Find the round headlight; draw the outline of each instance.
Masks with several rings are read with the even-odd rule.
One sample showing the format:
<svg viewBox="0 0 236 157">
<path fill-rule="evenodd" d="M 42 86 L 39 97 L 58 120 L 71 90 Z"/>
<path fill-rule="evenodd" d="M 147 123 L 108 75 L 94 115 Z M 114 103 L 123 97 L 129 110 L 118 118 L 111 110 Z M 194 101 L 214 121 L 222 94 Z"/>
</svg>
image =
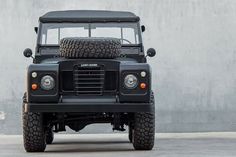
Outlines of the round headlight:
<svg viewBox="0 0 236 157">
<path fill-rule="evenodd" d="M 54 78 L 48 75 L 47 75 L 43 77 L 42 76 L 41 83 L 41 88 L 45 90 L 50 90 L 54 88 L 55 87 L 55 83 Z"/>
<path fill-rule="evenodd" d="M 124 79 L 124 83 L 126 88 L 131 89 L 135 89 L 133 88 L 137 87 L 138 83 L 138 80 L 136 76 L 132 74 L 127 75 Z"/>
</svg>

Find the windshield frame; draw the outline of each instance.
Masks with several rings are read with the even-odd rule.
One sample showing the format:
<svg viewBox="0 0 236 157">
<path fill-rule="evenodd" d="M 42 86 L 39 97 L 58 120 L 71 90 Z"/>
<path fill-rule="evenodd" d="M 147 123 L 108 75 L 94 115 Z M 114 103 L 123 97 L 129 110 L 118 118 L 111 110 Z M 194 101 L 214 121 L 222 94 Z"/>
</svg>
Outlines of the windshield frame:
<svg viewBox="0 0 236 157">
<path fill-rule="evenodd" d="M 139 22 L 99 22 L 83 23 L 79 23 L 67 22 L 59 23 L 55 22 L 54 24 L 64 24 L 62 23 L 71 24 L 88 24 L 89 26 L 89 30 L 87 31 L 91 32 L 91 25 L 96 24 L 102 24 L 106 25 L 106 24 L 108 25 L 107 29 L 109 26 L 109 24 L 113 24 L 115 27 L 116 23 L 118 25 L 123 24 L 125 29 L 125 25 L 133 24 L 135 25 L 136 23 L 136 27 L 133 28 L 137 30 L 134 30 L 134 32 L 138 32 L 133 35 L 135 35 L 136 34 L 138 39 L 137 40 L 137 44 L 122 44 L 122 46 L 128 47 L 128 46 L 132 47 L 134 46 L 138 46 L 142 45 L 142 40 L 140 24 Z M 37 39 L 37 47 L 43 46 L 41 47 L 60 46 L 57 44 L 41 44 L 43 27 L 44 24 L 53 24 L 51 23 L 44 23 L 40 22 L 39 25 L 39 27 Z M 122 28 L 121 26 L 120 28 Z M 129 28 L 128 26 L 127 28 Z"/>
</svg>

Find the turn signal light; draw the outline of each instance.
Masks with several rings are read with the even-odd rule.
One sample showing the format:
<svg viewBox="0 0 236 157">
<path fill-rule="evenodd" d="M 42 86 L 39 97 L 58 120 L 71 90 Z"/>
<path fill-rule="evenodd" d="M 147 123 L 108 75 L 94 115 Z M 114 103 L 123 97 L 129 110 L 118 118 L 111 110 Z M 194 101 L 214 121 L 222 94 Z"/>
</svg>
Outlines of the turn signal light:
<svg viewBox="0 0 236 157">
<path fill-rule="evenodd" d="M 145 83 L 141 83 L 140 86 L 141 89 L 145 89 L 146 88 L 146 84 Z"/>
<path fill-rule="evenodd" d="M 31 90 L 36 90 L 38 88 L 37 84 L 32 84 L 31 88 L 33 89 Z"/>
</svg>

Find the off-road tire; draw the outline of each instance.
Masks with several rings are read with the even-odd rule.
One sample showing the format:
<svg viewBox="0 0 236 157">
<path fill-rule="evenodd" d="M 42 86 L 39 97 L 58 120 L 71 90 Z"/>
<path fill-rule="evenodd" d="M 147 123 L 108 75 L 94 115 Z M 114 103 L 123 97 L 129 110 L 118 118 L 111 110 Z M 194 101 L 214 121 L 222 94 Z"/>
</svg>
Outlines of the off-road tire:
<svg viewBox="0 0 236 157">
<path fill-rule="evenodd" d="M 132 140 L 134 148 L 137 150 L 150 150 L 153 148 L 155 139 L 155 106 L 154 95 L 152 92 L 151 96 L 151 100 L 150 102 L 152 106 L 152 108 L 151 112 L 135 113 L 134 123 L 133 136 L 133 140 Z"/>
<path fill-rule="evenodd" d="M 27 152 L 43 152 L 45 149 L 46 148 L 45 135 L 43 124 L 43 118 L 41 113 L 24 112 L 24 106 L 23 109 L 22 113 L 23 125 L 23 135 L 24 147 Z M 26 102 L 26 95 L 24 95 L 23 100 L 23 102 Z"/>
<path fill-rule="evenodd" d="M 60 56 L 67 58 L 115 58 L 119 56 L 120 56 L 121 48 L 121 43 L 119 39 L 115 38 L 98 38 L 94 37 L 86 38 L 79 38 L 73 37 L 75 38 L 65 38 L 61 39 L 60 44 Z"/>
<path fill-rule="evenodd" d="M 133 136 L 133 131 L 132 126 L 129 126 L 128 132 L 129 130 L 128 135 L 128 137 L 131 144 L 133 140 L 133 138 L 132 140 Z"/>
<path fill-rule="evenodd" d="M 46 131 L 46 144 L 52 144 L 52 143 L 54 139 L 54 131 L 53 133 L 52 129 L 48 129 L 50 130 Z"/>
</svg>

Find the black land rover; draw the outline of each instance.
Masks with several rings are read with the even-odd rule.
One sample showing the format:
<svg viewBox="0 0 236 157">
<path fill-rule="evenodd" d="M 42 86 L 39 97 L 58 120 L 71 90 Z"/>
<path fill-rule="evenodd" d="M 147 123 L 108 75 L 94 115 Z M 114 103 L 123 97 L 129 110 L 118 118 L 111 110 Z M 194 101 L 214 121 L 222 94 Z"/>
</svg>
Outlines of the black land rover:
<svg viewBox="0 0 236 157">
<path fill-rule="evenodd" d="M 75 10 L 71 11 L 57 11 L 49 12 L 39 18 L 39 27 L 34 27 L 38 36 L 36 48 L 34 57 L 31 49 L 24 50 L 24 57 L 33 57 L 33 64 L 29 65 L 27 72 L 27 88 L 23 98 L 23 129 L 24 147 L 27 152 L 41 152 L 45 150 L 47 144 L 52 144 L 55 132 L 66 131 L 65 127 L 67 126 L 75 131 L 79 131 L 89 124 L 98 123 L 111 123 L 114 130 L 124 131 L 127 125 L 129 134 L 128 138 L 136 150 L 150 150 L 154 147 L 155 129 L 155 106 L 151 83 L 151 67 L 146 63 L 146 55 L 153 58 L 156 52 L 153 48 L 149 48 L 145 57 L 142 41 L 141 34 L 145 29 L 145 26 L 140 26 L 139 17 L 134 14 L 129 12 L 107 11 L 78 11 Z"/>
</svg>

